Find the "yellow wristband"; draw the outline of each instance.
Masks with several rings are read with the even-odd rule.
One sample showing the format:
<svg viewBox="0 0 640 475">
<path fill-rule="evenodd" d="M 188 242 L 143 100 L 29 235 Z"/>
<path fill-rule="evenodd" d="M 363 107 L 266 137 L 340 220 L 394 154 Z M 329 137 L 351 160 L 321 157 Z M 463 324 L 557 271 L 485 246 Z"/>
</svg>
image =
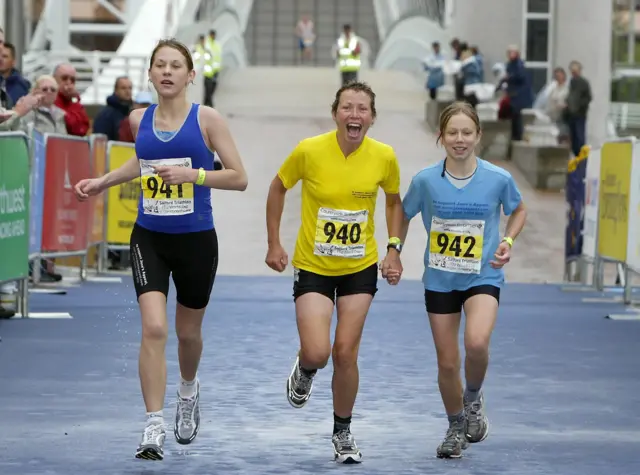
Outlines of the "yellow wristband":
<svg viewBox="0 0 640 475">
<path fill-rule="evenodd" d="M 512 247 L 514 242 L 512 238 L 510 237 L 505 237 L 504 236 L 503 241 L 508 243 L 510 247 Z"/>
<path fill-rule="evenodd" d="M 206 177 L 206 173 L 204 169 L 203 168 L 199 168 L 198 172 L 198 176 L 196 182 L 197 185 L 203 185 L 204 182 Z"/>
<path fill-rule="evenodd" d="M 392 245 L 396 245 L 401 244 L 401 240 L 397 237 L 390 237 L 388 241 L 388 244 Z"/>
</svg>

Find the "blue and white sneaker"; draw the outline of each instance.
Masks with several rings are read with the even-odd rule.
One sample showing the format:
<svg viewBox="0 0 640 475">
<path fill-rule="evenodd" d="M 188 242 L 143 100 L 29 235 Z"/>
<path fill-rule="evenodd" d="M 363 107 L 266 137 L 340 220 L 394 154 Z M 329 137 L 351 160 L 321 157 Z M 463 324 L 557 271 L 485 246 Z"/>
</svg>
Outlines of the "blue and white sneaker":
<svg viewBox="0 0 640 475">
<path fill-rule="evenodd" d="M 177 403 L 174 430 L 174 435 L 176 440 L 179 444 L 186 445 L 190 444 L 196 437 L 198 433 L 200 425 L 200 410 L 199 406 L 200 386 L 199 381 L 196 384 L 196 394 L 191 398 L 182 398 L 178 391 L 177 398 Z"/>
</svg>

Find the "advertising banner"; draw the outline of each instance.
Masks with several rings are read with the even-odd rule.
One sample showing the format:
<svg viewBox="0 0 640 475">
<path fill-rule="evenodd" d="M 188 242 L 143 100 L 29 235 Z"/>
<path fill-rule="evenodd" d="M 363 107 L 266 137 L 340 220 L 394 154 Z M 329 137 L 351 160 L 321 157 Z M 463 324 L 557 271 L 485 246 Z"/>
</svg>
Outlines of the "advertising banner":
<svg viewBox="0 0 640 475">
<path fill-rule="evenodd" d="M 140 197 L 140 178 L 131 181 L 109 189 L 108 193 L 107 220 L 107 242 L 111 244 L 119 244 L 124 245 L 129 244 L 131 232 L 137 218 L 137 210 Z M 110 142 L 108 148 L 108 164 L 109 172 L 118 168 L 135 155 L 134 145 L 125 143 Z"/>
<path fill-rule="evenodd" d="M 631 142 L 608 142 L 603 145 L 601 152 L 601 165 L 599 199 L 598 230 L 598 254 L 603 257 L 626 263 L 628 230 L 628 218 L 630 183 L 633 146 Z"/>
<path fill-rule="evenodd" d="M 586 166 L 585 189 L 584 222 L 583 231 L 582 254 L 587 257 L 595 260 L 597 249 L 597 236 L 598 212 L 600 181 L 601 157 L 601 149 L 595 149 L 590 151 Z"/>
<path fill-rule="evenodd" d="M 104 135 L 92 135 L 91 140 L 92 177 L 97 178 L 102 176 L 106 173 L 107 163 L 107 137 Z M 104 232 L 104 219 L 105 197 L 104 193 L 91 198 L 93 208 L 90 244 L 95 245 L 103 240 Z"/>
<path fill-rule="evenodd" d="M 30 205 L 29 244 L 29 255 L 35 255 L 41 251 L 44 197 L 45 171 L 46 158 L 45 155 L 46 141 L 46 137 L 34 128 L 31 133 L 32 143 L 32 159 L 31 182 Z"/>
<path fill-rule="evenodd" d="M 1 258 L 0 273 L 0 281 L 4 281 L 24 278 L 28 276 L 29 230 L 30 166 L 30 158 L 26 135 L 19 133 L 0 134 L 0 254 Z"/>
<path fill-rule="evenodd" d="M 590 149 L 589 146 L 584 146 L 578 156 L 569 161 L 566 183 L 566 199 L 568 206 L 568 213 L 566 229 L 565 252 L 565 258 L 579 257 L 582 253 L 583 239 L 582 234 L 584 215 L 585 191 L 585 183 L 586 167 Z"/>
<path fill-rule="evenodd" d="M 91 176 L 90 146 L 87 139 L 72 138 L 63 136 L 49 135 L 47 139 L 44 199 L 42 246 L 43 252 L 75 252 L 87 249 L 88 235 L 92 210 L 90 202 L 78 202 L 72 187 L 80 180 Z"/>
<path fill-rule="evenodd" d="M 630 182 L 628 232 L 627 264 L 635 273 L 640 273 L 640 143 L 635 141 L 633 148 L 631 177 Z"/>
</svg>

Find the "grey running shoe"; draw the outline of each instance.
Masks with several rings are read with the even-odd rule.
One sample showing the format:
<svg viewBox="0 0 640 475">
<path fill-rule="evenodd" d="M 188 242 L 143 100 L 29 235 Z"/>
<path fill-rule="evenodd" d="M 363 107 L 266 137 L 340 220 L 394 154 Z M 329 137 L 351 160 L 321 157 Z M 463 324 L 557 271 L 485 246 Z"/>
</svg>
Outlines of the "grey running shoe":
<svg viewBox="0 0 640 475">
<path fill-rule="evenodd" d="M 300 370 L 299 363 L 299 357 L 297 357 L 287 382 L 287 398 L 290 404 L 295 408 L 302 408 L 310 398 L 313 386 L 313 376 L 307 376 Z"/>
<path fill-rule="evenodd" d="M 354 438 L 349 429 L 345 429 L 340 431 L 332 436 L 332 441 L 334 449 L 335 459 L 336 463 L 351 464 L 357 464 L 362 462 L 362 454 L 357 446 Z"/>
<path fill-rule="evenodd" d="M 484 397 L 482 393 L 480 393 L 475 401 L 471 402 L 464 401 L 465 420 L 465 437 L 469 443 L 476 443 L 481 442 L 486 439 L 489 434 L 489 421 L 485 414 L 484 407 Z"/>
<path fill-rule="evenodd" d="M 464 422 L 463 421 L 450 424 L 443 441 L 437 448 L 437 458 L 459 458 L 462 456 L 462 452 L 469 446 L 464 434 Z"/>
<path fill-rule="evenodd" d="M 198 433 L 200 425 L 199 393 L 200 389 L 199 382 L 196 382 L 196 395 L 192 398 L 182 398 L 178 391 L 176 413 L 174 428 L 174 433 L 177 443 L 185 445 L 190 444 L 196 437 Z"/>
<path fill-rule="evenodd" d="M 142 437 L 142 439 L 136 451 L 135 457 L 139 459 L 154 460 L 163 460 L 164 456 L 163 447 L 165 439 L 165 431 L 163 423 L 149 422 L 145 428 Z"/>
</svg>

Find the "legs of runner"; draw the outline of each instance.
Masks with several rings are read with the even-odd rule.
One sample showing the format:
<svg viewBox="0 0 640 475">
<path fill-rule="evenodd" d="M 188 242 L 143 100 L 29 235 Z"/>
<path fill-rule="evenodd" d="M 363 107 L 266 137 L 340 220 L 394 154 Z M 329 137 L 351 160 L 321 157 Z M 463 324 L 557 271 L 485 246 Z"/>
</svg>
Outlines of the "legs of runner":
<svg viewBox="0 0 640 475">
<path fill-rule="evenodd" d="M 153 460 L 162 460 L 165 435 L 163 413 L 164 400 L 166 387 L 166 366 L 165 349 L 167 338 L 166 297 L 162 292 L 153 291 L 145 293 L 139 297 L 139 302 L 142 319 L 142 339 L 139 358 L 139 371 L 142 393 L 147 413 L 147 423 L 139 446 L 136 452 L 136 457 Z"/>
<path fill-rule="evenodd" d="M 438 372 L 438 384 L 449 422 L 449 426 L 444 439 L 437 449 L 437 456 L 441 458 L 458 458 L 462 456 L 462 451 L 467 448 L 468 444 L 464 434 L 465 428 L 465 416 L 463 402 L 463 392 L 460 374 L 460 355 L 458 341 L 458 336 L 461 318 L 461 313 L 442 314 L 428 313 L 437 356 Z"/>
<path fill-rule="evenodd" d="M 197 378 L 197 372 L 203 348 L 202 333 L 202 323 L 206 308 L 200 309 L 190 309 L 177 302 L 176 315 L 176 332 L 178 340 L 178 355 L 181 379 L 177 395 L 177 405 L 174 429 L 174 435 L 178 444 L 190 444 L 197 435 L 200 425 L 200 411 L 199 406 L 200 384 Z"/>
<path fill-rule="evenodd" d="M 318 370 L 325 367 L 331 354 L 330 328 L 333 309 L 333 301 L 325 295 L 318 293 L 310 292 L 299 296 L 295 301 L 296 317 L 300 341 L 300 349 L 294 366 L 287 382 L 287 393 L 290 404 L 297 409 L 303 407 L 310 398 L 313 384 L 313 378 Z"/>
<path fill-rule="evenodd" d="M 498 300 L 492 295 L 478 294 L 470 297 L 465 301 L 464 305 L 466 320 L 464 340 L 465 348 L 465 368 L 466 388 L 464 394 L 464 408 L 466 417 L 465 436 L 470 443 L 482 442 L 489 434 L 489 422 L 485 414 L 484 405 L 484 398 L 481 390 L 484 380 L 489 360 L 489 346 L 492 332 L 496 321 L 498 309 Z"/>
<path fill-rule="evenodd" d="M 369 294 L 355 294 L 337 298 L 337 310 L 338 320 L 332 354 L 334 370 L 332 384 L 334 411 L 334 426 L 332 439 L 336 461 L 343 463 L 357 463 L 361 461 L 362 455 L 357 446 L 350 430 L 351 417 L 359 386 L 358 353 L 364 325 L 373 297 Z"/>
</svg>

